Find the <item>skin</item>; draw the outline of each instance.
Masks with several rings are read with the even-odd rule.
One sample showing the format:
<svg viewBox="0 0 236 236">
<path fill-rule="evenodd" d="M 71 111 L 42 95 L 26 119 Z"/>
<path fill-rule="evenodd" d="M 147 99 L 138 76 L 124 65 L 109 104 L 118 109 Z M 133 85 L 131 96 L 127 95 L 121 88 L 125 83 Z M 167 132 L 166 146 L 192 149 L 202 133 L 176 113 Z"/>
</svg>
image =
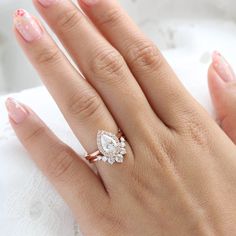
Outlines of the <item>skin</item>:
<svg viewBox="0 0 236 236">
<path fill-rule="evenodd" d="M 52 40 L 44 28 L 42 38 L 27 43 L 16 30 L 17 39 L 60 108 L 71 128 L 88 152 L 96 151 L 96 135 L 98 130 L 102 129 L 116 133 L 120 126 L 128 141 L 127 154 L 124 163 L 111 166 L 99 161 L 95 164 L 98 175 L 69 147 L 58 139 L 30 108 L 25 106 L 29 113 L 24 121 L 17 123 L 9 119 L 18 137 L 33 159 L 53 184 L 70 207 L 79 223 L 83 235 L 148 235 L 176 235 L 176 231 L 181 236 L 198 235 L 234 235 L 236 228 L 236 146 L 231 140 L 236 141 L 236 128 L 234 122 L 236 114 L 234 89 L 235 83 L 220 85 L 212 65 L 209 70 L 209 83 L 212 96 L 222 127 L 230 137 L 229 138 L 217 124 L 184 88 L 157 48 L 136 26 L 115 0 L 99 0 L 79 3 L 86 16 L 81 13 L 70 1 L 61 1 L 44 8 L 35 0 L 36 7 L 40 13 L 62 42 L 80 69 L 86 80 L 77 72 Z"/>
</svg>

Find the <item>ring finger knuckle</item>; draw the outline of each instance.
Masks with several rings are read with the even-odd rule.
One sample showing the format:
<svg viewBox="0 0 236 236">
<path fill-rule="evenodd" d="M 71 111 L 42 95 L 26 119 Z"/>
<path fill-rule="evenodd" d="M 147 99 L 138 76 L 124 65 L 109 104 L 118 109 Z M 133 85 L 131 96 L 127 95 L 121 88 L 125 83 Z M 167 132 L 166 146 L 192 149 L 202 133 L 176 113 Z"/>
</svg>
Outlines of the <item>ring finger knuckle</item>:
<svg viewBox="0 0 236 236">
<path fill-rule="evenodd" d="M 110 76 L 108 75 L 120 74 L 121 71 L 124 65 L 124 61 L 122 57 L 116 50 L 110 49 L 99 49 L 95 54 L 91 62 L 91 68 L 94 73 L 99 75 L 103 75 L 102 77 L 105 75 Z"/>
<path fill-rule="evenodd" d="M 127 56 L 129 59 L 131 63 L 131 67 L 133 65 L 148 69 L 155 70 L 160 68 L 162 64 L 163 60 L 162 56 L 155 44 L 147 40 L 141 40 L 134 44 L 129 47 L 127 51 Z"/>
<path fill-rule="evenodd" d="M 78 119 L 82 121 L 87 120 L 87 119 L 98 115 L 101 106 L 101 102 L 96 94 L 93 93 L 88 91 L 82 91 L 84 92 L 79 92 L 71 96 L 69 100 L 68 101 L 68 107 L 70 111 L 70 113 Z"/>
</svg>

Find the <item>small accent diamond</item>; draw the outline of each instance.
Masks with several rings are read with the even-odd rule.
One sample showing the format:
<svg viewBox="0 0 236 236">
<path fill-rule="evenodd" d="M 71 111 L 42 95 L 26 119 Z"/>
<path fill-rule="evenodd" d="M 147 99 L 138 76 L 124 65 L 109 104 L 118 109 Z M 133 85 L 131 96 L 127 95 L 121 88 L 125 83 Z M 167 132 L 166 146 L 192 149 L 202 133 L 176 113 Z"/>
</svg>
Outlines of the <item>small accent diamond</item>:
<svg viewBox="0 0 236 236">
<path fill-rule="evenodd" d="M 120 156 L 116 156 L 116 162 L 121 163 L 123 162 L 123 156 L 121 155 L 122 156 L 118 155 Z"/>
<path fill-rule="evenodd" d="M 115 163 L 116 159 L 112 157 L 113 158 L 109 158 L 108 161 L 108 163 L 112 165 L 113 164 Z"/>
<path fill-rule="evenodd" d="M 109 159 L 105 156 L 103 156 L 102 159 L 103 162 L 105 162 Z"/>
<path fill-rule="evenodd" d="M 120 147 L 124 148 L 126 146 L 125 142 L 121 142 L 120 145 Z"/>
<path fill-rule="evenodd" d="M 126 155 L 126 149 L 122 148 L 120 150 L 120 154 L 124 155 L 125 153 Z"/>
<path fill-rule="evenodd" d="M 125 142 L 125 140 L 122 136 L 120 139 L 121 142 Z"/>
</svg>

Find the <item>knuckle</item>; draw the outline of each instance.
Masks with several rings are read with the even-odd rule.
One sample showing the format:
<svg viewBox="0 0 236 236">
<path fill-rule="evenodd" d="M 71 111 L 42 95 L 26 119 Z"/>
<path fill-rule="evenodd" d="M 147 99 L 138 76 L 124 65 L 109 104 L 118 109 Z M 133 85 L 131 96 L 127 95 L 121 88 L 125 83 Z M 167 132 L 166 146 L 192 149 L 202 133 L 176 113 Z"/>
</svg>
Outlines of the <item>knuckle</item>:
<svg viewBox="0 0 236 236">
<path fill-rule="evenodd" d="M 121 10 L 117 8 L 113 8 L 105 14 L 102 18 L 99 23 L 99 25 L 110 25 L 108 26 L 116 25 L 123 17 L 123 15 L 121 11 L 119 11 Z"/>
<path fill-rule="evenodd" d="M 185 130 L 184 128 L 183 135 L 189 140 L 195 143 L 195 144 L 204 148 L 205 147 L 209 147 L 210 138 L 208 128 L 205 123 L 205 121 L 204 123 L 200 117 L 199 119 L 199 115 L 197 112 L 190 110 L 186 110 L 185 113 L 185 117 L 183 118 Z"/>
<path fill-rule="evenodd" d="M 91 63 L 91 67 L 92 71 L 96 74 L 108 75 L 117 74 L 119 75 L 124 65 L 124 61 L 122 57 L 116 50 L 110 49 L 100 49 L 95 55 L 92 60 Z"/>
<path fill-rule="evenodd" d="M 38 140 L 43 136 L 46 134 L 47 130 L 45 129 L 48 129 L 44 126 L 41 126 L 37 127 L 31 130 L 31 132 L 24 137 L 23 140 L 25 143 L 29 143 L 31 144 L 37 142 L 37 140 Z"/>
<path fill-rule="evenodd" d="M 63 34 L 65 31 L 69 31 L 75 28 L 73 27 L 77 27 L 76 26 L 83 18 L 82 14 L 79 14 L 77 10 L 75 9 L 67 11 L 66 11 L 62 14 L 58 16 L 58 28 Z"/>
<path fill-rule="evenodd" d="M 135 44 L 130 46 L 127 51 L 127 56 L 129 59 L 131 63 L 131 65 L 138 66 L 144 68 L 155 70 L 160 68 L 162 64 L 163 60 L 162 56 L 155 44 L 149 41 L 140 41 Z"/>
<path fill-rule="evenodd" d="M 87 119 L 98 115 L 101 106 L 101 102 L 97 96 L 97 95 L 92 92 L 86 91 L 78 93 L 75 94 L 70 97 L 68 106 L 70 113 L 78 119 L 82 121 L 87 120 Z"/>
<path fill-rule="evenodd" d="M 54 146 L 56 147 L 53 147 L 48 155 L 50 155 L 50 157 L 47 157 L 50 162 L 48 166 L 45 168 L 47 168 L 46 172 L 50 179 L 57 180 L 64 181 L 69 174 L 67 175 L 69 172 L 72 166 L 73 166 L 74 160 L 72 152 L 68 147 L 62 147 L 58 148 L 58 146 Z"/>
<path fill-rule="evenodd" d="M 160 132 L 160 129 L 154 126 L 152 131 L 150 132 L 144 131 L 144 139 L 145 141 L 142 146 L 142 150 L 146 153 L 146 158 L 147 158 L 152 161 L 154 160 L 158 161 L 155 163 L 159 165 L 159 166 L 163 166 L 166 162 L 174 158 L 176 147 L 175 139 L 172 134 L 173 133 L 165 132 Z"/>
<path fill-rule="evenodd" d="M 61 59 L 60 53 L 58 49 L 56 47 L 52 47 L 50 48 L 44 48 L 40 51 L 36 57 L 36 60 L 38 64 L 54 64 Z"/>
<path fill-rule="evenodd" d="M 152 139 L 151 150 L 153 150 L 153 154 L 155 155 L 156 159 L 158 159 L 159 163 L 161 164 L 164 162 L 162 161 L 173 159 L 173 153 L 175 149 L 174 150 L 172 139 L 162 138 L 164 139 L 160 140 L 158 147 L 157 146 L 154 139 L 153 141 Z"/>
</svg>

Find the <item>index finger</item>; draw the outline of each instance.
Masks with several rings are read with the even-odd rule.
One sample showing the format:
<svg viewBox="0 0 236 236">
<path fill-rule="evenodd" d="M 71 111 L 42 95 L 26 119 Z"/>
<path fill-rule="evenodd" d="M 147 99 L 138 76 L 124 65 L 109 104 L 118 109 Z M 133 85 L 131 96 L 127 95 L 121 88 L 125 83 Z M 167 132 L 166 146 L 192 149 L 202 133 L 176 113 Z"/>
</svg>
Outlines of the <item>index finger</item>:
<svg viewBox="0 0 236 236">
<path fill-rule="evenodd" d="M 8 110 L 11 124 L 17 136 L 28 152 L 37 165 L 49 179 L 70 207 L 79 222 L 83 225 L 92 220 L 96 220 L 95 215 L 97 213 L 102 209 L 101 206 L 105 206 L 108 197 L 103 184 L 95 173 L 89 168 L 85 162 L 81 160 L 77 154 L 68 146 L 56 137 L 48 127 L 43 122 L 31 109 L 11 98 L 6 101 L 6 105 Z"/>
</svg>

